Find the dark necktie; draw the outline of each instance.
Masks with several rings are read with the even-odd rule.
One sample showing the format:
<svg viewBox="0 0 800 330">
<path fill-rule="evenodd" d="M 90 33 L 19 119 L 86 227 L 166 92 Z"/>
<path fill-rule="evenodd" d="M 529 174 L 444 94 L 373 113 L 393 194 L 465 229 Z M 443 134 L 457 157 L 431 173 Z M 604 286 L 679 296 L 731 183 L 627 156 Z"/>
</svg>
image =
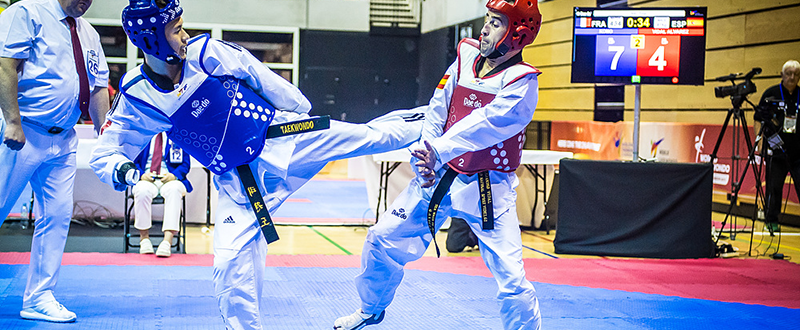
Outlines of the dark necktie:
<svg viewBox="0 0 800 330">
<path fill-rule="evenodd" d="M 157 174 L 160 174 L 162 160 L 163 154 L 163 140 L 162 135 L 160 132 L 156 137 L 153 152 L 152 159 L 150 167 L 150 172 L 153 172 Z"/>
<path fill-rule="evenodd" d="M 81 111 L 81 118 L 85 121 L 91 120 L 88 112 L 89 98 L 89 85 L 87 73 L 87 68 L 85 63 L 82 49 L 76 28 L 76 22 L 74 18 L 68 16 L 66 19 L 69 25 L 76 68 L 79 78 L 80 87 L 79 94 L 79 107 Z"/>
</svg>

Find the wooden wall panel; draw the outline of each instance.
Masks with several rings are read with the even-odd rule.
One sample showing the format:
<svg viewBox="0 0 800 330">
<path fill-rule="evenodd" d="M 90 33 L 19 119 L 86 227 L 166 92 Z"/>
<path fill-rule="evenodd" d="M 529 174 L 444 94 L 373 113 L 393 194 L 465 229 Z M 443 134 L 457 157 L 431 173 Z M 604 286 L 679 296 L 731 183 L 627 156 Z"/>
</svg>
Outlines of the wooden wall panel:
<svg viewBox="0 0 800 330">
<path fill-rule="evenodd" d="M 800 6 L 777 10 L 773 10 L 746 15 L 745 44 L 754 44 L 781 41 L 795 40 L 800 39 L 800 29 L 797 28 L 800 21 Z M 796 53 L 798 49 L 795 47 Z"/>
<path fill-rule="evenodd" d="M 578 83 L 571 83 L 571 66 L 565 65 L 564 66 L 546 67 L 539 69 L 543 72 L 539 77 L 539 82 L 540 88 L 591 88 L 594 84 Z"/>
<path fill-rule="evenodd" d="M 714 98 L 714 86 L 683 86 L 661 85 L 645 85 L 641 87 L 642 93 L 641 98 L 642 104 L 642 108 L 648 111 L 654 109 L 667 109 L 672 110 L 714 108 L 712 109 L 728 108 L 730 101 Z M 626 105 L 634 105 L 634 86 L 626 86 L 625 101 Z"/>
<path fill-rule="evenodd" d="M 713 110 L 728 109 L 731 105 L 729 98 L 716 98 L 714 92 L 714 88 L 718 86 L 724 86 L 727 84 L 721 83 L 710 83 L 704 86 L 681 86 L 659 85 L 648 85 L 642 86 L 642 109 L 649 111 L 658 109 L 684 111 L 687 110 L 696 110 L 700 109 Z M 626 86 L 625 97 L 626 108 L 633 109 L 634 99 L 634 86 Z M 757 102 L 760 95 L 753 95 L 753 102 Z M 755 85 L 760 86 L 762 83 L 754 80 Z"/>
<path fill-rule="evenodd" d="M 545 45 L 560 42 L 566 42 L 571 43 L 573 24 L 573 20 L 571 19 L 561 19 L 551 22 L 543 23 L 539 34 L 533 44 L 526 47 L 526 49 L 531 48 L 535 48 L 541 45 Z"/>
<path fill-rule="evenodd" d="M 569 1 L 563 0 L 542 2 L 538 4 L 540 11 L 543 16 L 543 25 L 549 21 L 567 17 L 572 17 L 573 13 L 573 7 L 592 7 L 596 6 L 596 0 L 573 0 Z"/>
<path fill-rule="evenodd" d="M 570 73 L 571 68 L 568 66 L 559 66 L 555 67 L 540 68 L 542 74 L 538 76 L 540 90 L 541 88 L 558 87 L 572 87 L 569 81 L 571 72 Z"/>
<path fill-rule="evenodd" d="M 593 104 L 594 100 L 594 89 L 540 89 L 539 96 L 539 100 L 537 108 L 555 109 L 564 110 L 586 110 L 590 111 L 594 108 Z"/>
<path fill-rule="evenodd" d="M 736 46 L 740 46 L 745 44 L 745 16 L 733 16 L 715 20 L 707 21 L 707 26 L 706 47 L 710 49 L 723 47 Z"/>
<path fill-rule="evenodd" d="M 537 47 L 528 47 L 523 50 L 523 58 L 528 62 L 535 66 L 540 66 L 544 67 L 552 65 L 560 65 L 564 64 L 569 65 L 571 64 L 572 49 L 572 42 L 567 43 L 560 43 L 545 45 Z"/>
<path fill-rule="evenodd" d="M 736 72 L 742 72 L 750 69 L 753 67 L 747 68 L 744 60 L 744 56 L 746 48 L 734 48 L 715 51 L 708 51 L 706 54 L 706 60 L 705 77 L 710 79 Z"/>
<path fill-rule="evenodd" d="M 578 121 L 593 121 L 593 112 L 590 110 L 557 110 L 551 109 L 537 108 L 535 112 L 533 117 L 533 121 L 561 121 L 565 120 Z M 633 118 L 631 114 L 631 118 Z"/>
<path fill-rule="evenodd" d="M 800 60 L 800 40 L 794 42 L 770 45 L 758 47 L 751 47 L 745 48 L 744 61 L 745 68 L 760 67 L 765 71 L 761 74 L 775 75 L 779 75 L 782 67 L 785 62 L 790 59 Z"/>
</svg>

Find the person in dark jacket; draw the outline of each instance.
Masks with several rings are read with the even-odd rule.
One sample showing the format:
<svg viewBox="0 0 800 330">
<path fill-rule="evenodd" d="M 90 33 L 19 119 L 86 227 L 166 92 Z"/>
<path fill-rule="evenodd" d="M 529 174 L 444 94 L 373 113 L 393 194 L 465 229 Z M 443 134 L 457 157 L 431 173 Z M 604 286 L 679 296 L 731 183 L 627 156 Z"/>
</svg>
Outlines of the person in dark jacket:
<svg viewBox="0 0 800 330">
<path fill-rule="evenodd" d="M 781 212 L 782 193 L 787 173 L 791 174 L 792 178 L 796 181 L 800 178 L 800 136 L 797 132 L 796 126 L 798 110 L 800 103 L 800 91 L 797 86 L 800 79 L 800 63 L 795 60 L 789 60 L 783 66 L 781 72 L 781 83 L 768 88 L 763 94 L 760 101 L 760 106 L 764 107 L 768 106 L 768 100 L 779 100 L 782 105 L 777 109 L 778 113 L 774 114 L 780 126 L 778 134 L 783 142 L 782 147 L 775 150 L 770 150 L 771 156 L 767 158 L 766 187 L 766 201 L 767 205 L 765 226 L 771 234 L 780 230 L 778 223 L 778 216 Z M 795 183 L 795 190 L 800 196 L 800 188 Z"/>
</svg>

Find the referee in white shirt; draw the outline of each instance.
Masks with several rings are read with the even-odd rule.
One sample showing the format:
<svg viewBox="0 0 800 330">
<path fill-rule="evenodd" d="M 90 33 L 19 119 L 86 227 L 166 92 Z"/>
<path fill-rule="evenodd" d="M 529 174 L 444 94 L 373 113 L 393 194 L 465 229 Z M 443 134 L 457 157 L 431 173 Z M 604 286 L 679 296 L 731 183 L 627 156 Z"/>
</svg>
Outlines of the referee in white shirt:
<svg viewBox="0 0 800 330">
<path fill-rule="evenodd" d="M 0 16 L 0 107 L 2 114 L 0 125 L 3 141 L 0 147 L 0 225 L 29 181 L 36 197 L 37 213 L 31 249 L 28 278 L 20 316 L 29 319 L 57 322 L 74 322 L 77 316 L 60 304 L 52 294 L 57 280 L 72 213 L 74 180 L 76 168 L 76 152 L 78 142 L 74 128 L 82 113 L 88 113 L 98 131 L 109 108 L 108 79 L 108 68 L 97 31 L 82 16 L 90 7 L 92 0 L 24 0 L 9 6 Z"/>
</svg>

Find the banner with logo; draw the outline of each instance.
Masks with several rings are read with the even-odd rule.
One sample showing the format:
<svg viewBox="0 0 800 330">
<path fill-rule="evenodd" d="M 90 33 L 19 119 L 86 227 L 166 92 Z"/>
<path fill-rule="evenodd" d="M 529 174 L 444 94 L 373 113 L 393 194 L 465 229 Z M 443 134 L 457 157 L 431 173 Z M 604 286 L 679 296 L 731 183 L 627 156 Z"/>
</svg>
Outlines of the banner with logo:
<svg viewBox="0 0 800 330">
<path fill-rule="evenodd" d="M 672 123 L 650 122 L 641 122 L 639 133 L 639 158 L 661 162 L 699 163 L 710 162 L 723 125 Z M 619 122 L 615 123 L 582 121 L 553 121 L 551 125 L 550 150 L 574 152 L 575 158 L 599 160 L 618 160 L 629 161 L 633 160 L 633 122 Z M 714 186 L 715 194 L 725 194 L 732 191 L 732 183 L 742 180 L 742 186 L 739 192 L 742 198 L 754 199 L 756 191 L 756 182 L 753 167 L 763 160 L 756 153 L 754 164 L 750 164 L 744 178 L 740 178 L 747 164 L 749 152 L 743 129 L 729 125 L 719 144 L 714 163 Z M 797 195 L 784 193 L 784 199 L 788 195 L 791 202 L 798 203 Z M 747 127 L 751 142 L 755 137 L 752 127 Z M 766 169 L 765 165 L 761 170 L 762 183 Z M 742 158 L 737 160 L 732 159 L 732 154 L 737 154 Z M 785 191 L 793 188 L 787 184 Z"/>
</svg>

